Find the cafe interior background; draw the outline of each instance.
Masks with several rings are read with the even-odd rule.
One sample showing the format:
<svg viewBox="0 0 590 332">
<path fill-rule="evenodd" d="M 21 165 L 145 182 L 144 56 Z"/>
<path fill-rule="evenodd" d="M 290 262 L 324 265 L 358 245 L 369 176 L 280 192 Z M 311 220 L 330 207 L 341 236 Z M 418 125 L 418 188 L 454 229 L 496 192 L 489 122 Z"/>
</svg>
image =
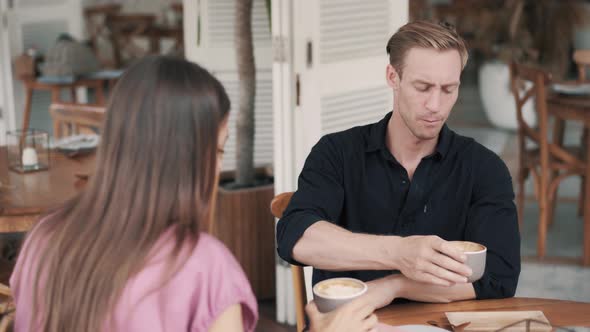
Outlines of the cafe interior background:
<svg viewBox="0 0 590 332">
<path fill-rule="evenodd" d="M 235 154 L 239 144 L 235 127 L 240 84 L 237 69 L 236 38 L 252 37 L 256 69 L 254 162 L 258 171 L 274 181 L 267 187 L 262 206 L 245 205 L 263 218 L 245 222 L 236 217 L 218 227 L 217 233 L 239 257 L 260 299 L 262 318 L 259 330 L 291 330 L 295 320 L 292 280 L 288 265 L 274 255 L 274 219 L 267 209 L 274 194 L 295 190 L 297 176 L 310 149 L 322 135 L 379 120 L 391 107 L 391 94 L 385 83 L 383 73 L 387 59 L 384 46 L 389 36 L 404 23 L 417 18 L 445 20 L 455 25 L 468 42 L 470 58 L 462 77 L 459 99 L 448 121 L 452 129 L 475 139 L 499 155 L 508 165 L 515 183 L 518 176 L 518 125 L 514 100 L 510 90 L 509 59 L 516 56 L 548 69 L 556 80 L 579 80 L 579 75 L 573 55 L 576 50 L 590 49 L 590 1 L 510 0 L 369 0 L 365 1 L 343 0 L 298 1 L 294 0 L 254 0 L 252 14 L 252 36 L 235 35 L 235 0 L 0 0 L 0 145 L 7 144 L 8 133 L 22 128 L 25 116 L 27 85 L 22 78 L 22 61 L 32 58 L 39 69 L 45 55 L 70 53 L 56 51 L 56 39 L 64 33 L 92 47 L 94 58 L 106 96 L 118 76 L 132 60 L 151 53 L 181 55 L 210 69 L 224 84 L 231 98 L 230 135 L 223 166 L 224 174 L 229 177 L 237 166 Z M 590 269 L 582 264 L 584 236 L 584 217 L 580 215 L 578 207 L 583 188 L 580 175 L 569 177 L 559 184 L 553 219 L 547 230 L 545 256 L 540 258 L 537 250 L 539 207 L 534 195 L 533 175 L 525 181 L 525 205 L 521 230 L 523 265 L 517 296 L 525 296 L 590 301 Z M 29 127 L 55 135 L 50 106 L 54 101 L 50 91 L 29 86 L 32 92 Z M 4 233 L 0 282 L 7 282 L 21 234 Z M 58 99 L 69 100 L 73 97 L 78 104 L 102 102 L 95 91 L 81 84 L 72 93 L 66 89 L 59 92 Z M 573 121 L 566 124 L 564 143 L 583 146 L 583 124 Z M 251 231 L 238 240 L 226 235 L 242 224 Z M 67 84 L 82 78 L 69 77 L 45 77 L 50 84 Z M 535 122 L 532 104 L 526 119 Z M 248 258 L 239 256 L 240 251 L 253 251 Z M 233 201 L 229 199 L 219 204 L 231 205 Z"/>
</svg>

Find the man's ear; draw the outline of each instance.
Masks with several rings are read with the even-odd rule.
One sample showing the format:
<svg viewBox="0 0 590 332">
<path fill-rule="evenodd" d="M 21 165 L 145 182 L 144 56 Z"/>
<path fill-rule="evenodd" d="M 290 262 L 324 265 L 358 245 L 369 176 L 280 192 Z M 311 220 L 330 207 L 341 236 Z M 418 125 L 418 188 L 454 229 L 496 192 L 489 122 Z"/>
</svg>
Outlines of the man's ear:
<svg viewBox="0 0 590 332">
<path fill-rule="evenodd" d="M 400 78 L 397 72 L 394 67 L 390 64 L 388 64 L 386 70 L 386 76 L 387 84 L 392 88 L 395 90 L 399 89 L 400 83 Z"/>
</svg>

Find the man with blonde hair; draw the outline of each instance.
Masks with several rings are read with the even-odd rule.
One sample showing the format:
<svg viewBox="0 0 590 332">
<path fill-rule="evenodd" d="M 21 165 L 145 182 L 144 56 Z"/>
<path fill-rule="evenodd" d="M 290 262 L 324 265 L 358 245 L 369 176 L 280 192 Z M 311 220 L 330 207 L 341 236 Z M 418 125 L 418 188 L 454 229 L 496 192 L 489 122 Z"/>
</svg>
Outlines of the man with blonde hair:
<svg viewBox="0 0 590 332">
<path fill-rule="evenodd" d="M 311 151 L 300 174 L 298 188 L 278 225 L 277 238 L 279 256 L 293 264 L 310 265 L 314 267 L 313 283 L 333 277 L 348 276 L 369 282 L 369 292 L 374 298 L 378 307 L 386 305 L 396 298 L 430 302 L 448 302 L 457 300 L 511 297 L 515 292 L 520 271 L 519 235 L 513 188 L 507 167 L 498 156 L 472 139 L 458 135 L 447 127 L 445 123 L 458 97 L 461 73 L 467 61 L 468 55 L 464 42 L 448 24 L 435 24 L 421 21 L 406 24 L 391 37 L 387 45 L 389 60 L 386 70 L 386 81 L 393 91 L 394 109 L 379 122 L 324 136 Z M 488 248 L 486 269 L 482 279 L 469 284 L 466 279 L 473 272 L 465 265 L 466 255 L 448 242 L 456 240 L 479 242 Z"/>
</svg>

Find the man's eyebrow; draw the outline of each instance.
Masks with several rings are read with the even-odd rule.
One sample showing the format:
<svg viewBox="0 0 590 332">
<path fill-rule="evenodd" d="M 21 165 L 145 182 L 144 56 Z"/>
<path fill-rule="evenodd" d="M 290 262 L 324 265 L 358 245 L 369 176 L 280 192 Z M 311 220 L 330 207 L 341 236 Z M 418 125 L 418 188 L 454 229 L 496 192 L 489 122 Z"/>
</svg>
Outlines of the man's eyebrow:
<svg viewBox="0 0 590 332">
<path fill-rule="evenodd" d="M 413 84 L 424 84 L 428 86 L 433 86 L 437 85 L 431 82 L 419 79 L 412 81 Z M 456 82 L 452 82 L 445 84 L 441 85 L 442 88 L 445 88 L 459 86 L 460 84 L 460 82 L 458 81 Z"/>
<path fill-rule="evenodd" d="M 426 80 L 417 79 L 411 82 L 415 84 L 415 83 L 429 85 L 431 85 L 429 86 L 436 85 L 431 82 L 425 81 Z"/>
</svg>

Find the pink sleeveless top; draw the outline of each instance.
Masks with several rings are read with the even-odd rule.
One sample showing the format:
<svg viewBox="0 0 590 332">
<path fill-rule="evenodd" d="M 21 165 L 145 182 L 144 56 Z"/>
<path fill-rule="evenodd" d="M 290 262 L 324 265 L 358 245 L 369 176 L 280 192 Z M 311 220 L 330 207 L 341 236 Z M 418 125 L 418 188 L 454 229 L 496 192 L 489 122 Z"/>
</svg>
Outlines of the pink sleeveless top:
<svg viewBox="0 0 590 332">
<path fill-rule="evenodd" d="M 247 279 L 239 264 L 229 251 L 220 241 L 205 233 L 201 233 L 196 247 L 186 262 L 171 280 L 155 291 L 151 291 L 160 283 L 166 263 L 161 254 L 156 254 L 142 271 L 128 281 L 114 309 L 110 314 L 112 325 L 104 325 L 107 331 L 208 331 L 216 319 L 229 307 L 236 304 L 241 304 L 244 330 L 253 332 L 258 318 L 257 303 Z M 10 280 L 16 306 L 15 332 L 35 331 L 29 326 L 32 313 L 32 293 L 33 273 L 31 261 L 36 261 L 29 251 L 35 249 L 33 244 L 26 241 Z M 174 247 L 174 238 L 168 234 L 162 236 L 157 246 L 159 253 L 166 253 Z"/>
</svg>

